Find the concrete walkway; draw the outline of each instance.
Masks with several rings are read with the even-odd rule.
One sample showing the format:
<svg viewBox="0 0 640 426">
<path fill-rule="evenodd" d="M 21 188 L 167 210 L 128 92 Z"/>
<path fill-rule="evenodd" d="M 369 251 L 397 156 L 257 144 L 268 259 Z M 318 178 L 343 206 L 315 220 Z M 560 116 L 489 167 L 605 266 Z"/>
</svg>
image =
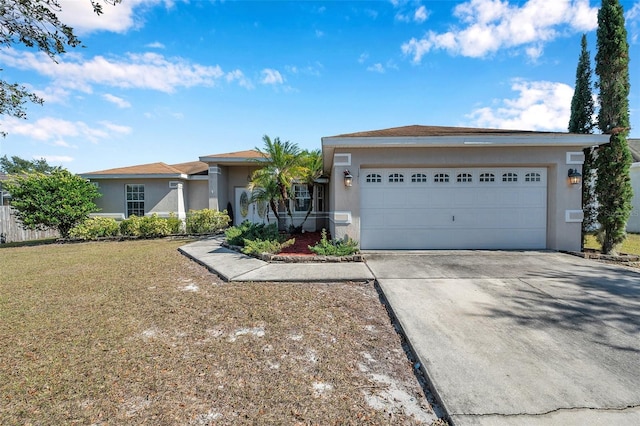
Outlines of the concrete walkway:
<svg viewBox="0 0 640 426">
<path fill-rule="evenodd" d="M 364 262 L 325 263 L 269 263 L 226 248 L 222 247 L 224 237 L 217 236 L 185 245 L 180 248 L 180 252 L 206 267 L 211 271 L 227 281 L 268 282 L 332 282 L 373 280 L 374 276 Z"/>
</svg>

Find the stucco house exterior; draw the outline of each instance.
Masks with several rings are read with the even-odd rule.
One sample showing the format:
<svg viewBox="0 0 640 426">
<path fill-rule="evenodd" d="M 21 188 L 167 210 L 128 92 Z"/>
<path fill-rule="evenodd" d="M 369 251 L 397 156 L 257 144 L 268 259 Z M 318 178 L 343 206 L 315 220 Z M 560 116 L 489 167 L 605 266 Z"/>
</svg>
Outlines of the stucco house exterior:
<svg viewBox="0 0 640 426">
<path fill-rule="evenodd" d="M 584 159 L 583 148 L 607 143 L 610 136 L 541 132 L 426 126 L 416 125 L 348 134 L 321 138 L 325 174 L 330 175 L 330 233 L 337 238 L 348 236 L 359 241 L 362 249 L 533 249 L 580 250 L 582 213 L 580 184 L 570 184 L 568 177 L 571 170 L 580 172 Z M 346 186 L 343 177 L 347 173 L 353 177 L 351 186 Z"/>
<path fill-rule="evenodd" d="M 634 194 L 632 201 L 633 210 L 630 215 L 627 225 L 627 232 L 634 233 L 640 233 L 640 139 L 629 139 L 628 142 L 631 153 L 633 158 L 633 162 L 630 168 L 630 174 L 631 182 Z"/>
<path fill-rule="evenodd" d="M 251 194 L 247 189 L 247 185 L 253 172 L 260 167 L 260 162 L 265 159 L 256 149 L 227 153 L 201 156 L 198 161 L 170 165 L 163 163 L 155 163 L 84 173 L 80 175 L 97 185 L 103 196 L 95 201 L 100 211 L 96 216 L 112 217 L 119 220 L 133 215 L 140 216 L 155 214 L 165 218 L 172 213 L 184 220 L 188 211 L 208 208 L 216 210 L 228 210 L 235 224 L 248 220 L 259 223 L 276 221 L 266 206 L 250 202 Z M 328 215 L 325 211 L 325 188 L 327 179 L 319 179 L 311 196 L 305 185 L 294 185 L 294 196 L 292 203 L 294 225 L 299 225 L 306 215 L 310 202 L 312 205 L 312 212 L 304 225 L 304 230 L 316 230 L 327 226 Z M 289 219 L 283 225 L 287 228 Z"/>
<path fill-rule="evenodd" d="M 311 204 L 312 214 L 305 224 L 305 230 L 327 229 L 334 238 L 350 237 L 360 242 L 361 249 L 533 249 L 580 250 L 582 217 L 580 184 L 570 184 L 568 174 L 573 171 L 581 172 L 584 147 L 601 145 L 608 142 L 609 136 L 542 132 L 413 125 L 409 126 L 347 134 L 322 138 L 322 151 L 325 177 L 318 180 L 312 197 L 303 185 L 294 186 L 292 205 L 295 226 L 299 224 Z M 234 223 L 250 220 L 256 222 L 273 221 L 265 205 L 252 204 L 247 186 L 250 175 L 260 166 L 261 154 L 254 150 L 200 156 L 198 161 L 171 165 L 158 163 L 85 173 L 81 175 L 97 185 L 104 196 L 96 201 L 103 215 L 122 219 L 131 215 L 168 214 L 172 212 L 182 219 L 190 209 L 232 210 Z"/>
</svg>

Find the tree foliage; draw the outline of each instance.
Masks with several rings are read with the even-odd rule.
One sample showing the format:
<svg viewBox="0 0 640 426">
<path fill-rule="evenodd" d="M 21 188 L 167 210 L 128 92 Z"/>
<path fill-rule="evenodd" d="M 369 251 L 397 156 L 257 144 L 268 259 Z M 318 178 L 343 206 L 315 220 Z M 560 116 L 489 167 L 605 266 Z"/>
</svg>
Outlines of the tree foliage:
<svg viewBox="0 0 640 426">
<path fill-rule="evenodd" d="M 66 46 L 73 48 L 81 45 L 81 41 L 74 35 L 73 28 L 60 21 L 58 15 L 61 10 L 61 6 L 58 0 L 0 0 L 0 47 L 5 48 L 20 45 L 30 48 L 34 48 L 45 53 L 54 61 L 59 54 L 65 53 Z M 0 78 L 0 115 L 7 115 L 19 118 L 26 118 L 25 103 L 30 102 L 42 104 L 43 100 L 20 84 L 8 82 Z M 103 12 L 102 3 L 96 0 L 90 0 L 95 13 L 99 15 Z M 116 5 L 122 0 L 101 0 L 106 4 Z M 6 135 L 3 131 L 0 135 Z"/>
<path fill-rule="evenodd" d="M 263 138 L 264 144 L 264 149 L 255 148 L 264 157 L 260 160 L 262 167 L 253 173 L 248 187 L 252 192 L 252 201 L 267 202 L 276 219 L 280 220 L 279 207 L 283 206 L 295 230 L 301 230 L 304 223 L 312 210 L 311 202 L 305 216 L 301 223 L 295 227 L 290 202 L 294 183 L 306 185 L 312 201 L 315 182 L 322 174 L 322 158 L 320 150 L 301 150 L 297 144 L 288 141 L 283 142 L 277 137 L 271 140 L 266 134 Z"/>
<path fill-rule="evenodd" d="M 282 141 L 277 137 L 272 140 L 269 136 L 263 135 L 264 149 L 255 148 L 263 157 L 261 161 L 264 166 L 254 172 L 251 179 L 253 183 L 250 187 L 262 187 L 271 191 L 277 190 L 278 198 L 271 200 L 270 204 L 274 213 L 273 204 L 278 202 L 284 205 L 287 214 L 293 224 L 293 216 L 289 201 L 291 197 L 291 191 L 294 180 L 302 174 L 300 159 L 301 151 L 297 144 L 287 141 Z"/>
<path fill-rule="evenodd" d="M 593 116 L 595 110 L 592 89 L 592 74 L 589 51 L 587 49 L 587 36 L 583 34 L 581 41 L 581 51 L 576 72 L 576 80 L 574 93 L 571 104 L 571 114 L 568 129 L 570 133 L 591 134 L 594 128 Z M 582 207 L 584 214 L 582 225 L 582 239 L 583 245 L 588 234 L 596 226 L 596 200 L 594 184 L 595 170 L 593 148 L 589 147 L 583 150 L 585 158 L 582 168 L 583 179 L 582 190 Z"/>
<path fill-rule="evenodd" d="M 600 240 L 603 252 L 610 253 L 625 239 L 625 227 L 631 211 L 631 201 L 633 193 L 630 181 L 629 170 L 632 159 L 627 143 L 627 135 L 630 127 L 628 98 L 630 89 L 629 78 L 629 60 L 627 36 L 623 9 L 618 0 L 603 0 L 598 16 L 596 67 L 595 71 L 599 78 L 598 84 L 600 109 L 598 115 L 598 126 L 604 134 L 611 135 L 609 143 L 600 147 L 597 157 L 598 178 L 595 186 L 599 204 L 597 218 L 600 225 Z"/>
<path fill-rule="evenodd" d="M 67 238 L 71 229 L 86 219 L 90 213 L 98 211 L 94 200 L 101 196 L 97 188 L 89 182 L 79 176 L 75 175 L 64 169 L 56 169 L 51 174 L 33 173 L 14 176 L 5 186 L 12 196 L 11 205 L 15 208 L 17 217 L 26 228 L 43 230 L 48 229 L 57 229 L 63 238 Z"/>
<path fill-rule="evenodd" d="M 14 174 L 37 173 L 49 174 L 56 170 L 60 170 L 60 167 L 48 165 L 47 160 L 43 158 L 35 160 L 29 160 L 23 159 L 17 156 L 12 156 L 10 160 L 6 155 L 0 158 L 0 171 L 10 175 Z"/>
</svg>

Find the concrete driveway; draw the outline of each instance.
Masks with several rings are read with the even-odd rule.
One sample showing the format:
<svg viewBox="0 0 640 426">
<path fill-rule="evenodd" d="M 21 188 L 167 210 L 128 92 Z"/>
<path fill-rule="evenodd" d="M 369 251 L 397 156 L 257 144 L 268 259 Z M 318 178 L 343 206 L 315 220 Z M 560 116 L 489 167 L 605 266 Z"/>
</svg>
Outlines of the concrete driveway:
<svg viewBox="0 0 640 426">
<path fill-rule="evenodd" d="M 553 252 L 436 251 L 402 253 L 394 252 L 367 253 L 367 261 L 452 421 L 460 425 L 600 425 L 605 424 L 640 425 L 640 272 Z"/>
</svg>

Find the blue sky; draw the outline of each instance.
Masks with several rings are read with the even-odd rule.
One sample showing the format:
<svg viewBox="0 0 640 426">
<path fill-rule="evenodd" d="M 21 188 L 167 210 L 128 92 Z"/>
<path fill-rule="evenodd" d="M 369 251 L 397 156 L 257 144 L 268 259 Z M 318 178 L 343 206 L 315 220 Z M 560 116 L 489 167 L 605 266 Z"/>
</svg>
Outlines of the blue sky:
<svg viewBox="0 0 640 426">
<path fill-rule="evenodd" d="M 596 53 L 597 10 L 601 1 L 578 0 L 360 1 L 196 1 L 127 0 L 115 7 L 107 6 L 99 18 L 92 13 L 89 0 L 61 0 L 63 21 L 74 27 L 86 47 L 72 50 L 54 62 L 36 51 L 20 47 L 0 49 L 3 79 L 24 84 L 44 98 L 44 106 L 30 105 L 27 120 L 0 117 L 0 128 L 10 134 L 0 141 L 0 155 L 40 158 L 78 173 L 162 161 L 170 164 L 197 160 L 199 156 L 261 147 L 263 134 L 297 143 L 301 148 L 320 148 L 320 137 L 410 124 L 566 131 L 582 34 L 586 32 L 592 61 Z M 640 138 L 640 0 L 623 0 L 630 48 L 631 109 L 632 137 Z"/>
</svg>

